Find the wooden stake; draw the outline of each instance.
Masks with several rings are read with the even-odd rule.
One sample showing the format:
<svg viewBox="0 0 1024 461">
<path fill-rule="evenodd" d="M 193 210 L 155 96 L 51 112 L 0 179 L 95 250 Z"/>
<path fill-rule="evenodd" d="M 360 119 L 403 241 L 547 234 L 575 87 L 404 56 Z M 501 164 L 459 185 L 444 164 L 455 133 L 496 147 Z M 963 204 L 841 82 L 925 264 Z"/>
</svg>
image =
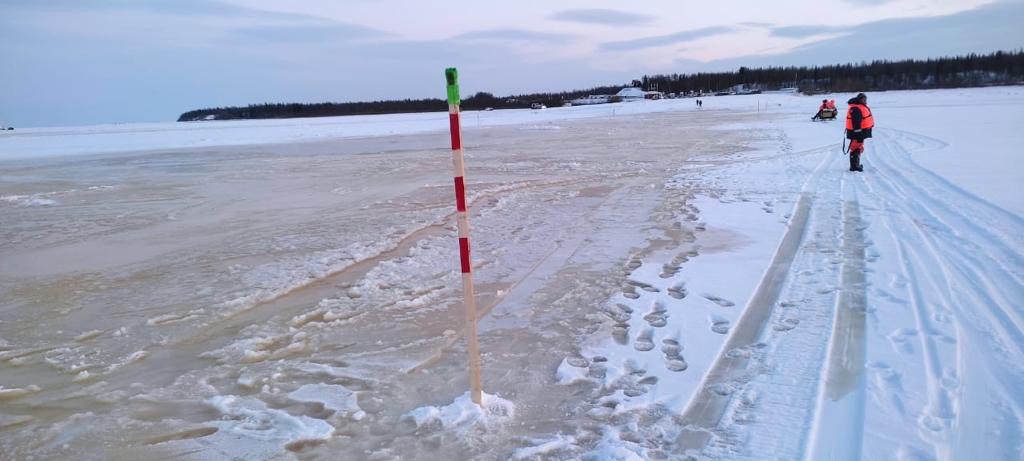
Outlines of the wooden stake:
<svg viewBox="0 0 1024 461">
<path fill-rule="evenodd" d="M 482 405 L 482 390 L 477 325 L 477 312 L 473 285 L 470 249 L 468 212 L 465 194 L 464 161 L 461 138 L 460 115 L 460 101 L 457 70 L 449 67 L 445 72 L 447 84 L 447 97 L 449 105 L 449 114 L 454 174 L 458 232 L 461 267 L 463 282 L 466 325 L 466 336 L 468 348 L 468 363 L 471 397 L 473 402 Z"/>
</svg>

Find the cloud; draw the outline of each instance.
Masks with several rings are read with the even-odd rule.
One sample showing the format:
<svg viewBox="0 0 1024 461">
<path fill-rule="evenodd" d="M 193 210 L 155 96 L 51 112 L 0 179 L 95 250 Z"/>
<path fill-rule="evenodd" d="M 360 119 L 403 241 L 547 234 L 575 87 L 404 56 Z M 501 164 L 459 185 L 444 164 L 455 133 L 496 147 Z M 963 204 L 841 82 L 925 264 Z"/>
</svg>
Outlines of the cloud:
<svg viewBox="0 0 1024 461">
<path fill-rule="evenodd" d="M 561 33 L 543 32 L 518 29 L 493 29 L 491 30 L 486 30 L 463 33 L 453 37 L 453 40 L 487 40 L 510 41 L 525 41 L 555 43 L 562 43 L 567 41 L 575 36 Z"/>
<path fill-rule="evenodd" d="M 333 42 L 386 37 L 390 34 L 379 30 L 359 25 L 339 23 L 322 23 L 318 24 L 289 25 L 285 26 L 252 26 L 233 28 L 229 35 L 246 40 L 252 40 L 282 43 L 311 42 Z"/>
<path fill-rule="evenodd" d="M 213 16 L 217 17 L 279 19 L 301 20 L 318 19 L 314 16 L 299 14 L 266 11 L 232 4 L 215 0 L 147 0 L 143 1 L 129 0 L 91 0 L 87 2 L 78 0 L 34 0 L 30 2 L 0 2 L 3 9 L 81 11 L 128 11 L 180 16 Z"/>
<path fill-rule="evenodd" d="M 1004 1 L 945 16 L 891 19 L 877 21 L 846 27 L 790 26 L 795 29 L 782 31 L 790 36 L 804 36 L 801 32 L 827 33 L 852 32 L 856 34 L 829 38 L 799 46 L 782 53 L 767 55 L 752 55 L 713 61 L 699 64 L 689 61 L 678 61 L 685 72 L 733 70 L 741 66 L 756 67 L 798 65 L 825 65 L 886 59 L 891 60 L 924 58 L 1019 49 L 1024 41 L 1024 29 L 1020 29 L 1019 18 L 1024 16 L 1024 1 Z"/>
<path fill-rule="evenodd" d="M 650 23 L 654 18 L 650 16 L 607 9 L 571 9 L 558 12 L 551 15 L 550 19 L 561 21 L 574 22 L 586 24 L 611 25 L 638 25 Z"/>
<path fill-rule="evenodd" d="M 833 26 L 807 25 L 797 25 L 791 26 L 774 27 L 770 29 L 771 35 L 779 37 L 792 38 L 803 38 L 818 35 L 848 32 L 854 28 L 850 26 L 845 27 Z"/>
<path fill-rule="evenodd" d="M 629 40 L 602 43 L 600 47 L 604 50 L 611 51 L 619 51 L 632 50 L 656 47 L 692 41 L 702 38 L 734 32 L 738 30 L 735 26 L 711 26 L 672 34 Z"/>
</svg>

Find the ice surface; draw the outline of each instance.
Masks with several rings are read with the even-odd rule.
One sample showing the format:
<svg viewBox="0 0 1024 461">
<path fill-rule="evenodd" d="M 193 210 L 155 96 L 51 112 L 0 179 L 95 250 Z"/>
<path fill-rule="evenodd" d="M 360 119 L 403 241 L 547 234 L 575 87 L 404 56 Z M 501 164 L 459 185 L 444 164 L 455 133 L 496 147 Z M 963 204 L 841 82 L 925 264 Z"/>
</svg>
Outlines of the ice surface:
<svg viewBox="0 0 1024 461">
<path fill-rule="evenodd" d="M 1008 88 L 872 93 L 878 131 L 869 143 L 862 176 L 844 171 L 840 123 L 809 122 L 817 98 L 775 94 L 708 98 L 700 111 L 688 99 L 574 108 L 464 114 L 474 262 L 485 387 L 493 404 L 481 410 L 462 398 L 428 407 L 467 388 L 462 306 L 444 114 L 27 130 L 0 136 L 0 451 L 17 459 L 82 457 L 231 459 L 432 458 L 674 459 L 684 454 L 729 459 L 804 458 L 830 444 L 847 456 L 1012 459 L 1019 447 L 1023 288 L 1021 170 L 1008 163 L 1018 139 L 1009 125 L 1024 111 L 1024 89 Z M 768 281 L 781 256 L 793 259 L 779 282 Z M 754 298 L 763 285 L 780 288 L 767 305 Z M 792 249 L 782 245 L 785 235 L 800 235 Z M 860 297 L 867 308 L 842 310 Z"/>
</svg>

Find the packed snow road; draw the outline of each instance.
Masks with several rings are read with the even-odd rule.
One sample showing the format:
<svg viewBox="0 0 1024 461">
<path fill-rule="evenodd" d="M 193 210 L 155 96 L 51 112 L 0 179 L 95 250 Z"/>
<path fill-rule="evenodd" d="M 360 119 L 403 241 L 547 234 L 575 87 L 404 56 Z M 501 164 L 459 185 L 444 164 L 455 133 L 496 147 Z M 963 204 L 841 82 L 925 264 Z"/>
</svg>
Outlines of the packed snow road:
<svg viewBox="0 0 1024 461">
<path fill-rule="evenodd" d="M 785 95 L 710 98 L 700 112 L 681 100 L 504 114 L 465 133 L 485 391 L 491 395 L 483 412 L 459 398 L 467 389 L 447 140 L 443 133 L 52 158 L 65 139 L 118 137 L 101 129 L 43 134 L 38 159 L 26 153 L 32 136 L 18 139 L 0 170 L 0 449 L 19 458 L 146 459 L 690 459 L 1019 459 L 1024 415 L 1024 202 L 1014 186 L 1024 179 L 1008 153 L 1019 134 L 1011 126 L 1024 115 L 1024 89 L 1013 88 L 872 94 L 878 127 L 864 158 L 865 173 L 847 172 L 839 123 L 808 122 L 816 99 Z M 167 149 L 197 142 L 147 125 L 109 150 L 161 141 Z M 421 132 L 427 116 L 375 120 L 375 131 Z M 320 137 L 314 124 L 274 128 L 303 139 Z M 203 128 L 210 139 L 234 139 L 244 126 Z M 940 118 L 928 106 L 936 99 L 959 109 Z M 1011 117 L 971 125 L 995 108 Z"/>
</svg>

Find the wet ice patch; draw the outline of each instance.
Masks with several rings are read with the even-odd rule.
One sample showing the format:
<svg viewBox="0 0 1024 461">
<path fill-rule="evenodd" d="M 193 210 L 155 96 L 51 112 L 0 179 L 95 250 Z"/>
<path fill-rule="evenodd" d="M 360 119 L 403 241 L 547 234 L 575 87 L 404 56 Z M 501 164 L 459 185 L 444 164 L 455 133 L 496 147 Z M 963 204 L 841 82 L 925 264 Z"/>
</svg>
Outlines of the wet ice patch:
<svg viewBox="0 0 1024 461">
<path fill-rule="evenodd" d="M 126 366 L 140 361 L 146 358 L 149 354 L 147 351 L 141 350 L 133 353 L 128 356 L 121 361 L 110 365 L 106 368 L 105 373 L 110 373 L 121 368 Z"/>
<path fill-rule="evenodd" d="M 0 385 L 0 401 L 19 398 L 39 392 L 41 388 L 35 385 L 31 385 L 23 388 L 6 388 Z"/>
<path fill-rule="evenodd" d="M 0 201 L 10 203 L 17 206 L 25 207 L 48 206 L 57 204 L 56 200 L 45 198 L 37 194 L 35 195 L 12 195 L 0 196 Z"/>
<path fill-rule="evenodd" d="M 423 427 L 427 425 L 439 425 L 441 428 L 461 432 L 474 428 L 489 428 L 509 422 L 515 415 L 515 406 L 512 402 L 494 395 L 483 393 L 481 407 L 472 402 L 468 391 L 457 398 L 451 404 L 444 406 L 424 406 L 411 411 L 405 415 L 406 419 L 414 423 L 416 427 Z"/>
<path fill-rule="evenodd" d="M 231 313 L 247 310 L 258 304 L 272 300 L 311 283 L 334 274 L 360 261 L 376 256 L 397 244 L 400 238 L 390 238 L 367 244 L 356 243 L 341 249 L 322 250 L 305 256 L 288 258 L 248 269 L 243 267 L 231 268 L 236 271 L 245 270 L 242 281 L 247 287 L 244 291 L 235 293 L 233 298 L 221 303 L 220 307 Z"/>
<path fill-rule="evenodd" d="M 221 420 L 208 422 L 220 430 L 211 437 L 225 437 L 224 442 L 235 441 L 239 438 L 272 443 L 280 448 L 296 442 L 326 440 L 334 433 L 334 427 L 322 420 L 312 418 L 302 415 L 298 416 L 292 415 L 282 410 L 268 408 L 265 402 L 255 398 L 227 395 L 213 397 L 205 402 L 223 414 Z"/>
<path fill-rule="evenodd" d="M 575 437 L 562 435 L 558 435 L 553 438 L 539 439 L 533 439 L 529 441 L 532 445 L 530 446 L 516 449 L 513 453 L 513 459 L 535 459 L 553 457 L 558 453 L 573 450 L 577 448 Z"/>
<path fill-rule="evenodd" d="M 334 411 L 337 416 L 348 416 L 355 420 L 361 420 L 366 414 L 358 405 L 356 393 L 343 386 L 324 384 L 307 384 L 288 394 L 289 398 L 298 402 L 311 402 L 323 404 L 324 408 Z"/>
<path fill-rule="evenodd" d="M 0 429 L 3 429 L 23 424 L 31 421 L 34 419 L 32 416 L 24 415 L 13 415 L 0 413 Z"/>
</svg>

